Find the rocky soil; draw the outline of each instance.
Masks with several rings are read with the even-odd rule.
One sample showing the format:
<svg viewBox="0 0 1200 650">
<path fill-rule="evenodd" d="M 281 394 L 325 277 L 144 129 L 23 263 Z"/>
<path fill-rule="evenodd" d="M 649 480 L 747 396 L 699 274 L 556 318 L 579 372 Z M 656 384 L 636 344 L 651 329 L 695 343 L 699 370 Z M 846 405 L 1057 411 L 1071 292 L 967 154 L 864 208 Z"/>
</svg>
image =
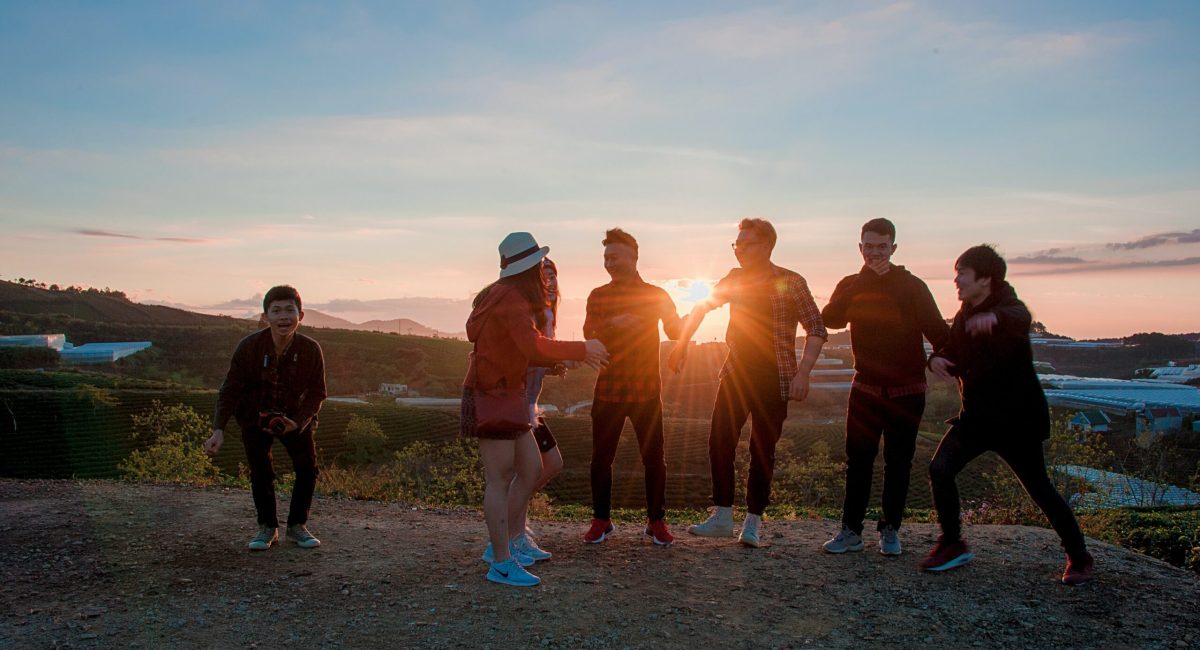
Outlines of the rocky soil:
<svg viewBox="0 0 1200 650">
<path fill-rule="evenodd" d="M 244 491 L 99 482 L 0 480 L 0 646 L 7 648 L 88 647 L 532 647 L 536 648 L 739 647 L 975 647 L 1200 648 L 1200 577 L 1122 548 L 1092 542 L 1099 573 L 1094 583 L 1075 589 L 1057 583 L 1064 560 L 1052 530 L 1011 526 L 973 526 L 965 531 L 978 557 L 970 566 L 941 575 L 922 574 L 915 564 L 937 535 L 930 525 L 905 526 L 906 554 L 888 559 L 872 551 L 839 557 L 821 553 L 818 545 L 835 532 L 836 521 L 768 522 L 769 549 L 745 549 L 732 541 L 691 538 L 679 527 L 677 544 L 666 549 L 644 542 L 638 526 L 622 526 L 605 544 L 581 544 L 582 522 L 535 522 L 543 545 L 556 555 L 533 570 L 545 581 L 538 588 L 516 589 L 487 583 L 479 556 L 485 539 L 481 515 L 475 511 L 426 509 L 400 504 L 317 499 L 311 528 L 325 544 L 309 552 L 286 544 L 258 554 L 244 550 L 255 524 L 250 495 Z"/>
</svg>

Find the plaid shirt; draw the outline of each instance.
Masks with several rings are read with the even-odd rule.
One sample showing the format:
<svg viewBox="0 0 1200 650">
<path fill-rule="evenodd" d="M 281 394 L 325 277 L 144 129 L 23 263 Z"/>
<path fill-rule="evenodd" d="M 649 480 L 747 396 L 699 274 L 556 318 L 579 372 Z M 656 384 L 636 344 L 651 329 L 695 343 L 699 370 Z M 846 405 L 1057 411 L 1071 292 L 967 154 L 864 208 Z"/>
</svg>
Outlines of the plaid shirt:
<svg viewBox="0 0 1200 650">
<path fill-rule="evenodd" d="M 664 290 L 635 277 L 632 281 L 611 282 L 592 291 L 587 300 L 585 321 L 583 331 L 586 339 L 598 338 L 606 347 L 611 356 L 607 366 L 599 372 L 594 394 L 594 400 L 610 402 L 643 402 L 659 398 L 661 390 L 659 359 L 659 320 L 663 322 L 663 329 L 669 338 L 676 339 L 682 327 L 682 319 L 678 316 L 674 303 Z M 610 325 L 611 318 L 627 313 L 639 318 L 634 326 L 622 329 Z"/>
<path fill-rule="evenodd" d="M 720 372 L 721 379 L 728 376 L 740 361 L 746 361 L 747 354 L 743 353 L 741 357 L 733 333 L 746 326 L 750 319 L 742 310 L 756 310 L 753 297 L 765 298 L 760 292 L 766 292 L 770 307 L 770 332 L 774 363 L 778 376 L 781 399 L 788 400 L 791 382 L 798 369 L 795 345 L 797 323 L 802 324 L 808 336 L 827 339 L 828 335 L 820 313 L 804 278 L 795 272 L 772 264 L 769 280 L 751 285 L 747 283 L 742 268 L 733 269 L 718 282 L 708 302 L 714 307 L 732 302 L 727 342 L 730 346 L 730 352 Z M 766 314 L 756 314 L 760 321 L 766 322 Z"/>
</svg>

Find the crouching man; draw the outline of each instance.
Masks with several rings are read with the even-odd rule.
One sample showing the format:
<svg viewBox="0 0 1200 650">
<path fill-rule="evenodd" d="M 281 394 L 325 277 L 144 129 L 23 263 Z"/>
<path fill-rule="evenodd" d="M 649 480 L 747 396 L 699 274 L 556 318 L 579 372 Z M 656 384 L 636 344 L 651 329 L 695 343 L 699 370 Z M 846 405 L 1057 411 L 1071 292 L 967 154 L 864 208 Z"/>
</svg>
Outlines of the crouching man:
<svg viewBox="0 0 1200 650">
<path fill-rule="evenodd" d="M 318 342 L 297 332 L 303 317 L 301 298 L 296 289 L 285 285 L 271 288 L 263 299 L 264 317 L 268 327 L 242 339 L 234 352 L 228 373 L 219 390 L 212 435 L 204 444 L 204 452 L 213 457 L 224 443 L 224 428 L 232 415 L 240 427 L 248 465 L 259 530 L 248 546 L 250 550 L 266 550 L 278 540 L 278 526 L 271 447 L 278 438 L 292 459 L 295 477 L 285 536 L 303 548 L 317 548 L 321 543 L 305 528 L 318 474 L 314 435 L 318 413 L 326 396 L 323 354 Z"/>
</svg>

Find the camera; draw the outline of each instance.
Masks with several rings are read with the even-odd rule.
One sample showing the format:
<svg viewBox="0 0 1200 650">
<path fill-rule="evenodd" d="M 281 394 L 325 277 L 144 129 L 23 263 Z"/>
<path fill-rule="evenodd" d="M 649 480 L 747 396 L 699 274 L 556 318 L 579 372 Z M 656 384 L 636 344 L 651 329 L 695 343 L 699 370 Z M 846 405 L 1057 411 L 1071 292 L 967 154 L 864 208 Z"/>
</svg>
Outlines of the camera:
<svg viewBox="0 0 1200 650">
<path fill-rule="evenodd" d="M 272 435 L 281 436 L 285 434 L 287 426 L 287 418 L 285 414 L 279 411 L 269 410 L 259 411 L 258 418 L 258 427 Z"/>
</svg>

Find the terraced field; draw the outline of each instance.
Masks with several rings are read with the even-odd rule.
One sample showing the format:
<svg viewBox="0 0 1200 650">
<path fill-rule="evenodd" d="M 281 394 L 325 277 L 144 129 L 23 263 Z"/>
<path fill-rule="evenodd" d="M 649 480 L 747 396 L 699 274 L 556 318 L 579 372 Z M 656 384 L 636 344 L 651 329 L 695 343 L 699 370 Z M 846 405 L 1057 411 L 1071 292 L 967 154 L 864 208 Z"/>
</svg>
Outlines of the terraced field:
<svg viewBox="0 0 1200 650">
<path fill-rule="evenodd" d="M 109 478 L 118 476 L 117 465 L 134 449 L 149 442 L 133 439 L 130 417 L 150 406 L 153 400 L 190 405 L 205 418 L 211 417 L 215 395 L 213 391 L 109 389 L 108 394 L 116 403 L 97 403 L 72 390 L 22 390 L 0 390 L 0 476 L 27 478 Z M 342 436 L 352 414 L 377 419 L 389 439 L 380 461 L 388 459 L 392 452 L 418 440 L 445 441 L 458 436 L 457 410 L 408 408 L 387 404 L 369 405 L 328 402 L 322 411 L 317 441 L 322 464 L 334 463 L 346 448 Z M 670 417 L 666 422 L 667 500 L 671 508 L 697 508 L 709 505 L 708 420 Z M 590 504 L 589 468 L 592 449 L 589 417 L 550 417 L 549 422 L 558 439 L 566 461 L 564 472 L 545 490 L 559 504 Z M 842 446 L 842 423 L 822 418 L 822 422 L 806 421 L 806 407 L 795 404 L 778 452 L 781 459 L 793 454 L 804 454 L 816 440 L 824 440 L 838 457 Z M 614 506 L 638 508 L 644 506 L 644 475 L 634 433 L 627 425 L 614 464 Z M 931 507 L 923 473 L 936 444 L 924 437 L 918 444 L 909 503 L 914 509 Z M 231 424 L 231 437 L 215 461 L 224 472 L 235 473 L 244 456 L 236 438 L 236 428 Z M 983 487 L 975 470 L 962 478 L 964 498 L 980 498 Z M 289 469 L 286 453 L 277 449 L 276 466 L 281 473 Z M 882 483 L 882 464 L 876 465 L 876 492 Z M 744 440 L 740 459 L 748 458 Z"/>
</svg>

